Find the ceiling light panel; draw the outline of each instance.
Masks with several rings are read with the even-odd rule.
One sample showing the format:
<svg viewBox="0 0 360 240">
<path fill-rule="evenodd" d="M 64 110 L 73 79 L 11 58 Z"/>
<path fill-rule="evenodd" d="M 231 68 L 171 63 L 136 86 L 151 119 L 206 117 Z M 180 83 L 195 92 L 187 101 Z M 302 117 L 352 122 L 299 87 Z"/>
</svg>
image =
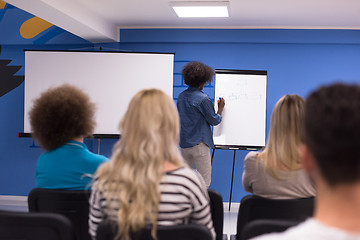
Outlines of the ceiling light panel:
<svg viewBox="0 0 360 240">
<path fill-rule="evenodd" d="M 178 17 L 182 18 L 211 17 L 229 17 L 228 9 L 229 5 L 229 1 L 211 2 L 191 2 L 187 1 L 185 2 L 170 2 L 170 5 L 178 16 Z"/>
</svg>

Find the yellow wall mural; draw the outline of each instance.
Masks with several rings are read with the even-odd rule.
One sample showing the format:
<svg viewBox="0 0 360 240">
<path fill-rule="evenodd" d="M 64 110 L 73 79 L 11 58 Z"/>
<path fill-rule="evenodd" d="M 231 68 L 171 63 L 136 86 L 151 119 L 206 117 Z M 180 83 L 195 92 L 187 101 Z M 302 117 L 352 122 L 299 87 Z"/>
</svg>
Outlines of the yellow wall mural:
<svg viewBox="0 0 360 240">
<path fill-rule="evenodd" d="M 31 39 L 52 26 L 54 25 L 42 19 L 37 17 L 34 17 L 29 19 L 22 24 L 20 28 L 20 33 L 23 38 L 27 39 Z"/>
<path fill-rule="evenodd" d="M 0 9 L 4 9 L 6 4 L 7 3 L 1 0 L 0 1 Z"/>
<path fill-rule="evenodd" d="M 4 9 L 6 4 L 7 3 L 1 0 L 0 1 L 0 9 Z"/>
<path fill-rule="evenodd" d="M 25 44 L 34 44 L 38 45 L 45 44 L 54 44 L 79 43 L 89 44 L 89 42 L 74 35 L 61 28 L 54 25 L 53 24 L 30 13 L 22 10 L 6 2 L 7 0 L 0 0 L 0 45 L 12 45 L 16 44 L 20 45 Z"/>
<path fill-rule="evenodd" d="M 28 39 L 34 38 L 35 37 L 44 31 L 54 25 L 40 18 L 36 17 L 32 17 L 24 22 L 21 26 L 20 29 L 20 34 L 23 38 Z M 5 1 L 1 0 L 0 1 L 0 9 L 5 9 L 7 3 Z"/>
</svg>

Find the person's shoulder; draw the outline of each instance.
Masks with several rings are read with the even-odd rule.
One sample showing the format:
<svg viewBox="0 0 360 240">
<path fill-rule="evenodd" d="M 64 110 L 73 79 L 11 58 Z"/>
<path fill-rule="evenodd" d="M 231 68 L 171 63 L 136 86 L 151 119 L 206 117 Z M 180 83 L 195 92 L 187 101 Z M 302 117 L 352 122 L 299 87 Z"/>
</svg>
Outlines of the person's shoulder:
<svg viewBox="0 0 360 240">
<path fill-rule="evenodd" d="M 194 178 L 196 176 L 195 172 L 191 169 L 187 167 L 181 167 L 174 170 L 170 171 L 169 172 L 168 170 L 167 175 L 174 176 L 181 176 L 185 177 Z"/>
<path fill-rule="evenodd" d="M 257 179 L 259 176 L 257 176 L 258 172 L 262 170 L 261 164 L 259 164 L 258 157 L 259 152 L 254 151 L 250 151 L 245 157 L 244 162 L 244 171 L 248 177 L 251 175 L 255 178 Z M 252 174 L 256 174 L 254 175 Z"/>
<path fill-rule="evenodd" d="M 189 100 L 193 100 L 198 98 L 198 92 L 202 93 L 200 92 L 202 91 L 197 91 L 195 90 L 194 92 L 194 88 L 188 87 L 188 88 L 181 92 L 178 96 L 178 101 Z"/>
<path fill-rule="evenodd" d="M 296 240 L 300 239 L 303 240 L 305 236 L 300 233 L 302 232 L 298 230 L 299 226 L 295 226 L 295 227 L 289 229 L 283 232 L 278 232 L 274 233 L 264 234 L 260 236 L 250 239 L 253 240 L 289 240 L 287 239 Z"/>
<path fill-rule="evenodd" d="M 186 96 L 187 90 L 186 88 L 185 90 L 179 93 L 178 98 L 180 98 L 184 97 L 185 94 Z"/>
<path fill-rule="evenodd" d="M 51 150 L 47 150 L 40 155 L 38 159 L 38 163 L 41 162 L 45 162 L 49 161 L 53 162 L 54 160 L 60 158 L 63 151 L 67 151 L 65 150 L 64 149 L 64 145 L 62 145 L 59 147 Z"/>
<path fill-rule="evenodd" d="M 178 183 L 183 187 L 185 187 L 182 189 L 188 189 L 185 191 L 189 191 L 193 194 L 198 196 L 202 196 L 206 197 L 207 195 L 207 189 L 204 181 L 202 177 L 198 172 L 193 170 L 188 167 L 182 167 L 178 169 L 167 173 L 167 174 L 170 178 L 171 179 L 167 178 L 172 182 L 176 182 Z"/>
<path fill-rule="evenodd" d="M 187 167 L 182 167 L 175 170 L 168 172 L 167 173 L 168 176 L 176 178 L 180 181 L 184 183 L 198 185 L 202 185 L 200 176 L 193 170 Z"/>
<path fill-rule="evenodd" d="M 196 99 L 196 101 L 197 105 L 202 106 L 207 106 L 211 105 L 212 106 L 213 104 L 209 96 L 204 93 L 201 91 L 199 91 L 194 99 Z"/>
<path fill-rule="evenodd" d="M 257 159 L 257 155 L 258 157 L 259 152 L 255 151 L 250 151 L 245 157 L 244 161 L 250 162 L 258 160 Z"/>
<path fill-rule="evenodd" d="M 47 158 L 49 154 L 47 153 L 49 152 L 44 152 L 38 157 L 38 161 L 42 161 Z"/>
<path fill-rule="evenodd" d="M 290 239 L 288 235 L 289 234 L 283 233 L 268 233 L 270 234 L 265 234 L 258 237 L 252 238 L 250 239 L 252 240 L 286 240 Z M 291 240 L 304 239 L 301 237 L 297 238 L 291 238 Z"/>
<path fill-rule="evenodd" d="M 108 161 L 109 160 L 106 156 L 90 152 L 89 150 L 85 156 L 85 160 L 86 158 L 89 162 L 90 161 L 100 164 Z"/>
<path fill-rule="evenodd" d="M 38 157 L 38 158 L 36 163 L 37 171 L 41 171 L 43 169 L 48 169 L 49 166 L 53 166 L 53 163 L 55 163 L 58 161 L 53 161 L 47 152 L 43 153 Z"/>
<path fill-rule="evenodd" d="M 106 156 L 97 154 L 95 154 L 94 157 L 98 162 L 103 163 L 109 161 L 109 160 Z"/>
<path fill-rule="evenodd" d="M 196 91 L 197 96 L 202 100 L 207 100 L 211 101 L 210 97 L 202 91 Z"/>
</svg>

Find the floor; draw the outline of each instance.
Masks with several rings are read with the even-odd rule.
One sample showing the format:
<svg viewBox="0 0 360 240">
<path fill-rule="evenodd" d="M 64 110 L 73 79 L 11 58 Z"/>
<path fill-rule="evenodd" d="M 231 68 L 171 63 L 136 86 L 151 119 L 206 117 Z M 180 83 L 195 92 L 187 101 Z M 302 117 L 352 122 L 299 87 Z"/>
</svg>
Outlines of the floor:
<svg viewBox="0 0 360 240">
<path fill-rule="evenodd" d="M 20 211 L 28 211 L 27 201 L 27 197 L 25 196 L 14 196 L 0 195 L 0 210 Z"/>
<path fill-rule="evenodd" d="M 232 235 L 236 234 L 236 231 L 237 217 L 240 204 L 238 203 L 231 203 L 231 207 L 229 211 L 229 205 L 228 203 L 224 203 L 224 227 L 223 232 L 228 235 L 228 239 L 230 239 L 230 235 Z"/>
<path fill-rule="evenodd" d="M 236 234 L 236 232 L 237 216 L 239 207 L 239 203 L 231 203 L 231 207 L 229 211 L 229 205 L 228 203 L 224 203 L 224 234 L 228 234 L 228 239 L 230 239 L 230 235 Z M 28 211 L 27 202 L 27 197 L 23 196 L 0 196 L 0 210 L 22 211 Z"/>
</svg>

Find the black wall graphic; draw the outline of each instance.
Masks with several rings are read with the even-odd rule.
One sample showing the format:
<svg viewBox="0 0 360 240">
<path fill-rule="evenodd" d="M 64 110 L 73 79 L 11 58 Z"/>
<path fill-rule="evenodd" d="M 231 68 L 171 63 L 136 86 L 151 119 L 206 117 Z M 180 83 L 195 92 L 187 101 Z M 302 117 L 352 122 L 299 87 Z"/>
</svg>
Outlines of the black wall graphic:
<svg viewBox="0 0 360 240">
<path fill-rule="evenodd" d="M 20 66 L 8 66 L 8 65 L 11 61 L 12 60 L 8 60 L 0 59 L 0 97 L 4 95 L 19 86 L 24 80 L 24 76 L 14 76 L 14 74 L 22 67 Z M 0 54 L 1 52 L 1 45 L 0 47 Z"/>
</svg>

